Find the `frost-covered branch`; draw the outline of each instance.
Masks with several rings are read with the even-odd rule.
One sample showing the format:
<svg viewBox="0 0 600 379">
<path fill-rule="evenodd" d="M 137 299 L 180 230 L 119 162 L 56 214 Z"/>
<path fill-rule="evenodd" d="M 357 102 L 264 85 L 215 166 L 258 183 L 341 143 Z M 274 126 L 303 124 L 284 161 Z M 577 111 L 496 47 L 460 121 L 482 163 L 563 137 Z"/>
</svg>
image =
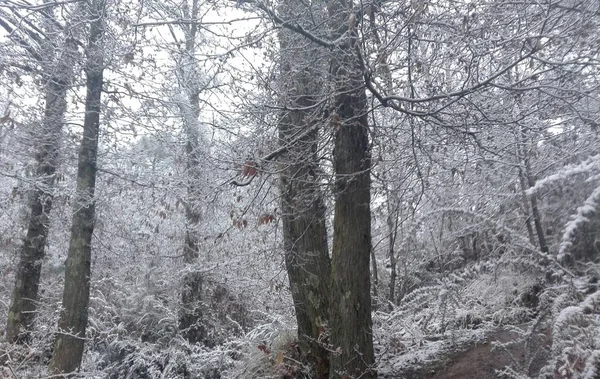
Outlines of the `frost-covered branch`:
<svg viewBox="0 0 600 379">
<path fill-rule="evenodd" d="M 526 194 L 530 196 L 538 192 L 542 188 L 553 182 L 566 179 L 571 176 L 578 174 L 591 172 L 600 168 L 600 154 L 597 154 L 578 164 L 570 165 L 566 166 L 556 173 L 540 180 L 538 180 L 534 186 L 526 190 Z"/>
<path fill-rule="evenodd" d="M 569 248 L 573 245 L 571 241 L 576 231 L 580 225 L 588 221 L 587 215 L 595 211 L 598 207 L 598 202 L 600 199 L 600 187 L 597 187 L 585 201 L 583 205 L 578 208 L 575 214 L 571 216 L 571 220 L 565 225 L 565 230 L 561 239 L 558 257 L 559 260 L 566 254 Z"/>
</svg>

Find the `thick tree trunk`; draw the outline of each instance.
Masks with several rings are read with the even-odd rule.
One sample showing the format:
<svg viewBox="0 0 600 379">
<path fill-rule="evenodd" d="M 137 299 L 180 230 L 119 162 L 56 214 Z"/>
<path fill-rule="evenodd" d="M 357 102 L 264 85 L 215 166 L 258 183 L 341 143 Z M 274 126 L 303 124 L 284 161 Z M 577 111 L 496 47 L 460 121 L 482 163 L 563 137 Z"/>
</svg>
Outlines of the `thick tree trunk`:
<svg viewBox="0 0 600 379">
<path fill-rule="evenodd" d="M 295 310 L 298 327 L 298 335 L 303 352 L 314 366 L 316 378 L 328 378 L 328 351 L 318 342 L 327 324 L 329 308 L 329 295 L 328 287 L 330 268 L 325 221 L 325 208 L 315 179 L 309 172 L 311 164 L 306 162 L 290 163 L 281 175 L 283 235 L 284 241 L 285 259 Z M 298 147 L 296 151 L 304 148 Z"/>
<path fill-rule="evenodd" d="M 203 290 L 202 286 L 203 282 L 202 274 L 199 272 L 191 272 L 185 276 L 183 283 L 183 287 L 181 295 L 182 309 L 179 318 L 179 328 L 182 332 L 183 336 L 191 343 L 195 343 L 206 342 L 207 333 L 205 328 L 200 321 L 202 320 L 202 311 L 201 306 Z"/>
<path fill-rule="evenodd" d="M 329 369 L 329 354 L 320 338 L 328 323 L 330 263 L 328 251 L 324 204 L 318 176 L 318 124 L 321 120 L 314 107 L 321 90 L 318 80 L 323 74 L 319 66 L 319 48 L 306 48 L 307 41 L 297 34 L 284 30 L 279 34 L 281 61 L 280 84 L 285 90 L 282 104 L 292 110 L 284 114 L 279 124 L 279 132 L 282 145 L 288 147 L 286 152 L 280 159 L 281 172 L 280 179 L 281 202 L 285 259 L 295 310 L 298 327 L 298 335 L 302 351 L 313 366 L 315 378 L 327 378 Z M 306 9 L 299 2 L 287 0 L 279 7 L 286 18 L 295 19 Z"/>
<path fill-rule="evenodd" d="M 63 119 L 66 111 L 66 93 L 70 85 L 70 77 L 71 67 L 66 67 L 65 63 L 72 64 L 68 60 L 59 66 L 58 72 L 63 76 L 51 76 L 46 84 L 45 111 L 42 129 L 36 139 L 38 139 L 37 153 L 35 157 L 37 166 L 36 172 L 37 182 L 30 198 L 30 211 L 27 232 L 20 251 L 15 284 L 9 309 L 6 335 L 9 342 L 27 341 L 36 312 L 36 307 L 42 262 L 44 257 L 49 225 L 49 216 L 52 206 L 53 197 L 54 177 L 58 164 L 59 146 L 62 134 Z"/>
<path fill-rule="evenodd" d="M 90 283 L 91 245 L 94 227 L 95 209 L 94 197 L 97 167 L 98 136 L 100 123 L 101 97 L 103 82 L 103 70 L 104 0 L 96 0 L 91 3 L 90 16 L 91 20 L 89 42 L 87 50 L 86 85 L 87 91 L 83 132 L 78 161 L 77 186 L 68 255 L 66 260 L 65 285 L 54 353 L 48 370 L 53 374 L 73 373 L 80 365 L 83 353 L 86 325 L 87 327 Z"/>
<path fill-rule="evenodd" d="M 346 40 L 332 51 L 330 71 L 335 93 L 332 120 L 335 136 L 333 160 L 335 175 L 335 206 L 333 239 L 330 320 L 331 334 L 330 341 L 332 349 L 330 377 L 374 378 L 376 374 L 373 369 L 374 355 L 372 335 L 371 303 L 369 262 L 371 246 L 370 181 L 370 158 L 368 136 L 367 102 L 363 79 L 355 49 L 357 41 L 356 30 L 347 30 L 356 27 L 356 22 L 351 22 L 351 5 L 342 0 L 331 0 L 328 5 L 333 40 L 346 34 Z"/>
</svg>

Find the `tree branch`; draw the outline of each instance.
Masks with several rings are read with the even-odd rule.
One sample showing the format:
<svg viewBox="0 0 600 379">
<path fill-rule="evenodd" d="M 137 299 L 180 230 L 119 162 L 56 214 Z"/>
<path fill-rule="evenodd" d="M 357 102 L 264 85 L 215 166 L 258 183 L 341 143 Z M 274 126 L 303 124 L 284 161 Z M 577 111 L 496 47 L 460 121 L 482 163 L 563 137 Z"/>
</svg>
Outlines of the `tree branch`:
<svg viewBox="0 0 600 379">
<path fill-rule="evenodd" d="M 42 57 L 39 54 L 29 43 L 16 33 L 14 28 L 7 22 L 4 19 L 0 18 L 0 26 L 6 30 L 9 33 L 9 37 L 13 39 L 31 55 L 35 59 L 40 62 L 42 61 Z"/>
</svg>

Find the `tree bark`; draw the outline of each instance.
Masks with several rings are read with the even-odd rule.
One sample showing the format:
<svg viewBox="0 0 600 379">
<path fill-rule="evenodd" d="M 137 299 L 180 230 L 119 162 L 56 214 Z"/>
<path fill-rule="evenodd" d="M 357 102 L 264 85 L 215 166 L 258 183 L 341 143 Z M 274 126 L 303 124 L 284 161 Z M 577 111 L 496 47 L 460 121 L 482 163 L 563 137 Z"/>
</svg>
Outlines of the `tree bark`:
<svg viewBox="0 0 600 379">
<path fill-rule="evenodd" d="M 533 194 L 530 198 L 531 203 L 531 207 L 534 220 L 534 224 L 540 247 L 540 250 L 545 253 L 549 251 L 543 227 L 543 224 L 538 204 L 537 194 Z M 528 158 L 526 158 L 525 163 L 525 171 L 528 182 L 530 188 L 535 186 L 536 181 L 533 176 Z"/>
<path fill-rule="evenodd" d="M 71 85 L 76 47 L 73 40 L 68 39 L 60 56 L 54 61 L 42 63 L 46 68 L 44 76 L 45 84 L 45 101 L 44 118 L 40 129 L 34 137 L 36 141 L 36 186 L 30 195 L 29 202 L 30 213 L 28 219 L 26 235 L 20 250 L 15 283 L 9 308 L 6 333 L 8 342 L 21 342 L 28 341 L 36 312 L 42 261 L 45 255 L 45 246 L 47 242 L 49 223 L 49 216 L 52 208 L 55 173 L 59 164 L 59 150 L 67 104 L 66 94 Z M 48 41 L 47 46 L 51 46 L 46 55 L 53 56 L 55 47 Z"/>
<path fill-rule="evenodd" d="M 536 243 L 535 241 L 535 237 L 532 225 L 531 224 L 531 214 L 530 210 L 529 201 L 526 194 L 527 186 L 525 176 L 521 167 L 520 166 L 518 172 L 519 178 L 519 182 L 520 186 L 523 205 L 523 211 L 525 218 L 525 222 L 529 240 L 534 247 Z"/>
<path fill-rule="evenodd" d="M 390 271 L 391 269 L 389 288 L 388 297 L 388 301 L 391 307 L 395 303 L 396 295 L 397 263 L 397 259 L 395 249 L 395 245 L 397 237 L 398 227 L 398 208 L 395 201 L 391 199 L 391 194 L 386 183 L 387 203 L 387 216 L 386 220 L 388 231 L 388 254 L 390 262 Z"/>
<path fill-rule="evenodd" d="M 179 68 L 180 86 L 185 94 L 187 103 L 180 105 L 183 120 L 186 143 L 185 149 L 186 155 L 187 195 L 185 212 L 186 220 L 186 232 L 184 246 L 184 260 L 187 264 L 194 262 L 199 255 L 199 240 L 197 227 L 202 217 L 202 213 L 199 206 L 201 173 L 200 172 L 200 140 L 199 133 L 200 99 L 200 84 L 194 56 L 196 49 L 197 23 L 192 23 L 183 27 L 186 41 Z M 193 0 L 191 10 L 189 8 L 186 0 L 184 0 L 183 5 L 184 16 L 191 20 L 197 20 L 199 5 L 197 0 Z"/>
<path fill-rule="evenodd" d="M 203 316 L 201 306 L 203 290 L 202 286 L 203 282 L 202 274 L 199 272 L 191 272 L 186 275 L 183 280 L 183 287 L 181 295 L 182 309 L 179 318 L 179 328 L 186 339 L 192 344 L 202 342 L 206 343 L 207 334 L 204 325 L 200 322 Z"/>
<path fill-rule="evenodd" d="M 327 378 L 329 369 L 329 355 L 320 338 L 327 325 L 329 308 L 329 294 L 330 260 L 328 251 L 324 204 L 318 176 L 318 132 L 317 125 L 321 121 L 314 107 L 321 90 L 318 79 L 322 74 L 318 63 L 319 49 L 307 47 L 302 37 L 284 29 L 279 36 L 281 60 L 281 84 L 285 89 L 283 103 L 291 110 L 284 114 L 278 125 L 280 140 L 283 146 L 288 146 L 286 153 L 280 159 L 281 172 L 280 184 L 285 262 L 293 298 L 298 328 L 298 335 L 302 351 L 314 368 L 315 378 Z M 289 19 L 298 17 L 302 9 L 300 3 L 290 0 L 281 5 L 281 12 Z M 299 139 L 294 138 L 299 135 L 304 135 Z"/>
<path fill-rule="evenodd" d="M 44 119 L 40 135 L 36 136 L 39 142 L 35 158 L 37 166 L 36 171 L 37 184 L 30 197 L 30 211 L 27 232 L 20 250 L 18 266 L 16 272 L 16 280 L 8 313 L 7 332 L 7 342 L 23 342 L 28 340 L 36 312 L 41 269 L 48 235 L 49 221 L 53 198 L 53 191 L 55 179 L 54 175 L 58 165 L 59 146 L 62 135 L 63 120 L 67 105 L 66 98 L 66 93 L 70 85 L 70 75 L 52 76 L 47 79 L 46 87 Z M 59 67 L 69 73 L 70 69 L 63 64 Z M 65 73 L 60 71 L 56 73 Z"/>
<path fill-rule="evenodd" d="M 369 262 L 371 246 L 370 181 L 370 157 L 368 136 L 367 101 L 359 58 L 356 52 L 357 36 L 356 21 L 351 22 L 353 17 L 351 5 L 342 0 L 331 0 L 328 5 L 332 38 L 335 40 L 346 34 L 345 39 L 331 53 L 330 72 L 334 90 L 334 106 L 332 120 L 335 136 L 333 159 L 335 178 L 335 206 L 333 239 L 330 319 L 331 333 L 330 342 L 332 347 L 330 377 L 375 378 L 372 334 L 370 278 Z"/>
<path fill-rule="evenodd" d="M 86 325 L 87 327 L 90 283 L 91 243 L 94 228 L 95 208 L 94 198 L 97 166 L 98 136 L 100 123 L 101 97 L 103 82 L 103 70 L 104 0 L 94 0 L 90 5 L 90 16 L 91 22 L 86 67 L 86 85 L 87 89 L 83 132 L 78 161 L 77 186 L 68 255 L 66 260 L 65 285 L 54 353 L 49 366 L 50 374 L 60 374 L 73 372 L 80 366 L 83 353 Z"/>
<path fill-rule="evenodd" d="M 184 128 L 186 163 L 186 196 L 185 207 L 186 229 L 184 245 L 184 264 L 193 265 L 199 257 L 200 241 L 198 234 L 198 226 L 202 218 L 202 211 L 200 207 L 201 186 L 200 133 L 199 127 L 201 83 L 194 56 L 196 51 L 196 42 L 198 30 L 197 23 L 193 23 L 181 25 L 185 39 L 185 50 L 180 51 L 180 60 L 178 64 L 178 74 L 179 86 L 186 98 L 178 103 Z M 184 337 L 191 343 L 197 343 L 202 342 L 209 345 L 213 342 L 208 341 L 206 330 L 202 323 L 203 314 L 200 306 L 202 301 L 202 273 L 197 271 L 190 271 L 183 279 L 181 293 L 181 306 L 178 326 Z M 187 0 L 183 0 L 181 4 L 184 17 L 189 20 L 196 20 L 198 16 L 199 0 L 192 0 L 190 8 Z"/>
<path fill-rule="evenodd" d="M 378 290 L 379 281 L 378 274 L 378 269 L 375 251 L 372 246 L 371 248 L 371 258 L 370 256 L 371 268 L 372 284 L 373 296 L 374 298 L 377 303 L 374 304 L 374 309 L 377 310 L 379 306 L 378 301 L 379 301 Z"/>
<path fill-rule="evenodd" d="M 528 128 L 523 126 L 521 128 L 521 142 L 520 146 L 521 164 L 521 170 L 524 174 L 530 188 L 535 186 L 536 181 L 531 168 L 529 153 L 527 146 L 527 138 Z M 539 210 L 537 194 L 533 194 L 530 196 L 531 210 L 533 216 L 535 229 L 538 239 L 540 250 L 546 254 L 549 250 L 546 240 L 541 214 Z"/>
</svg>

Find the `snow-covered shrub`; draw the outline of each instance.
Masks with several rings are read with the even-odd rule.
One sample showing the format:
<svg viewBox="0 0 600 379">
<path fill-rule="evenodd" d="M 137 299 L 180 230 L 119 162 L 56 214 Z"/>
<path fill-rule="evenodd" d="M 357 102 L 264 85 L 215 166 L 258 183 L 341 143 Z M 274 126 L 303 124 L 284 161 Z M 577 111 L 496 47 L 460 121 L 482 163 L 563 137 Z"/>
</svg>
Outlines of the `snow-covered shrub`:
<svg viewBox="0 0 600 379">
<path fill-rule="evenodd" d="M 181 338 L 173 338 L 167 347 L 149 343 L 141 343 L 128 339 L 116 341 L 110 344 L 102 355 L 96 355 L 96 361 L 93 360 L 94 354 L 87 353 L 90 366 L 96 366 L 108 378 L 120 379 L 187 378 L 194 378 L 215 379 L 221 377 L 221 372 L 232 366 L 235 354 L 234 345 L 224 344 L 212 349 L 207 348 L 199 344 L 190 344 Z"/>
<path fill-rule="evenodd" d="M 552 334 L 551 360 L 540 376 L 548 378 L 579 378 L 592 379 L 600 376 L 600 290 L 588 295 L 581 301 L 575 304 L 564 306 L 565 302 L 569 303 L 568 296 L 562 296 L 553 308 L 555 315 L 551 330 Z"/>
<path fill-rule="evenodd" d="M 258 325 L 237 341 L 241 348 L 238 362 L 233 369 L 224 373 L 224 377 L 257 378 L 273 379 L 288 378 L 305 378 L 311 372 L 310 367 L 304 362 L 299 349 L 296 332 L 291 326 L 293 320 L 287 320 L 284 316 L 261 314 L 266 321 Z"/>
</svg>

